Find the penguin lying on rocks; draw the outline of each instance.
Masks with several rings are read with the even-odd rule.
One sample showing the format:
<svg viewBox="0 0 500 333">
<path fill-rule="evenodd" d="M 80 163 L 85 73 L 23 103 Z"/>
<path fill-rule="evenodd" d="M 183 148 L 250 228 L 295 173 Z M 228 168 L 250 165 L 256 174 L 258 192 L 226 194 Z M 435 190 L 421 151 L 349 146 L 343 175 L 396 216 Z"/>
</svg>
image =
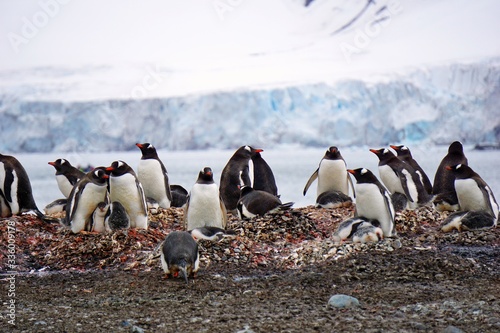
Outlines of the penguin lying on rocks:
<svg viewBox="0 0 500 333">
<path fill-rule="evenodd" d="M 282 203 L 278 197 L 264 191 L 254 190 L 252 187 L 246 186 L 241 187 L 241 195 L 237 205 L 240 218 L 251 218 L 258 215 L 260 216 L 280 210 L 285 210 L 291 208 L 295 202 Z"/>
<path fill-rule="evenodd" d="M 233 230 L 225 230 L 220 228 L 208 226 L 206 227 L 201 227 L 188 231 L 195 240 L 202 239 L 213 241 L 217 242 L 225 238 L 229 238 L 231 239 L 237 236 L 236 232 Z"/>
<path fill-rule="evenodd" d="M 199 258 L 198 245 L 189 232 L 185 231 L 173 231 L 167 235 L 162 247 L 161 258 L 161 264 L 165 274 L 168 276 L 178 277 L 179 271 L 187 284 L 189 283 L 188 277 L 193 276 L 199 270 Z"/>
</svg>

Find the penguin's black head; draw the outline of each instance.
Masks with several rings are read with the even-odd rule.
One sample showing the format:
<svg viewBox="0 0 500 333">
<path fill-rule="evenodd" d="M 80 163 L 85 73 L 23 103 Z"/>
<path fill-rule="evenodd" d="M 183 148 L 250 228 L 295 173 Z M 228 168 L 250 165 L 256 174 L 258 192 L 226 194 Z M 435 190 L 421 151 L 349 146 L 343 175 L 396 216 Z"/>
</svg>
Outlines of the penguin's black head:
<svg viewBox="0 0 500 333">
<path fill-rule="evenodd" d="M 370 149 L 370 152 L 374 153 L 381 161 L 383 160 L 387 160 L 395 156 L 391 151 L 385 148 L 380 148 L 382 149 Z"/>
<path fill-rule="evenodd" d="M 57 171 L 61 171 L 62 169 L 71 167 L 71 165 L 67 160 L 63 159 L 57 159 L 56 161 L 52 162 L 48 162 L 48 164 L 54 166 L 56 170 Z"/>
<path fill-rule="evenodd" d="M 211 168 L 209 167 L 205 167 L 204 169 L 199 172 L 199 180 L 201 180 L 209 182 L 213 182 L 213 173 Z"/>
<path fill-rule="evenodd" d="M 244 186 L 240 186 L 240 198 L 244 196 L 253 191 L 255 190 L 253 188 L 249 186 L 243 185 Z"/>
<path fill-rule="evenodd" d="M 454 174 L 457 179 L 464 179 L 472 177 L 475 175 L 475 172 L 468 166 L 464 164 L 458 164 L 456 165 L 450 166 L 446 166 L 446 170 L 450 171 Z"/>
<path fill-rule="evenodd" d="M 459 141 L 455 141 L 449 146 L 448 153 L 451 154 L 463 154 L 463 146 Z"/>
<path fill-rule="evenodd" d="M 256 154 L 257 153 L 263 152 L 263 149 L 257 149 L 247 145 L 245 146 L 243 146 L 238 149 L 233 156 L 240 156 L 246 158 L 250 158 Z"/>
<path fill-rule="evenodd" d="M 129 165 L 127 164 L 123 161 L 119 160 L 120 161 L 114 161 L 109 167 L 105 168 L 105 171 L 109 174 L 115 176 L 120 176 L 124 174 L 129 172 L 133 172 Z"/>
<path fill-rule="evenodd" d="M 411 153 L 408 147 L 404 145 L 400 145 L 398 146 L 394 145 L 390 145 L 390 147 L 395 150 L 398 156 L 411 156 Z"/>
<path fill-rule="evenodd" d="M 136 146 L 140 148 L 141 149 L 142 157 L 141 159 L 147 159 L 154 158 L 158 158 L 157 152 L 155 147 L 152 144 L 148 143 L 136 143 Z"/>
<path fill-rule="evenodd" d="M 368 169 L 364 168 L 360 168 L 356 169 L 348 169 L 347 172 L 348 172 L 354 176 L 358 183 L 372 183 L 377 181 L 377 179 L 375 175 Z"/>
<path fill-rule="evenodd" d="M 338 159 L 342 159 L 340 152 L 336 146 L 331 146 L 326 152 L 324 158 L 329 159 L 333 159 L 331 160 Z"/>
<path fill-rule="evenodd" d="M 107 183 L 109 176 L 107 172 L 105 171 L 108 170 L 104 167 L 97 167 L 91 171 L 89 171 L 88 175 L 90 175 L 91 180 L 95 183 L 101 185 L 103 185 Z"/>
</svg>

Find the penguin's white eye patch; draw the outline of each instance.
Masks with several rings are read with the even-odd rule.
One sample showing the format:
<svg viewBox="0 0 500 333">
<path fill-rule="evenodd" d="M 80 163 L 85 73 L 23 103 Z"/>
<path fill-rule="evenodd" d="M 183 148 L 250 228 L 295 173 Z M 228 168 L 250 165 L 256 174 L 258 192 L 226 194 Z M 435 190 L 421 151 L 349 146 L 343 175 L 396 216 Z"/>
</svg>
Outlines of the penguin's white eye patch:
<svg viewBox="0 0 500 333">
<path fill-rule="evenodd" d="M 462 167 L 462 164 L 459 164 L 454 168 L 457 169 L 457 170 Z"/>
<path fill-rule="evenodd" d="M 117 164 L 117 168 L 121 168 L 119 167 L 123 166 L 123 162 L 122 161 L 118 161 Z"/>
<path fill-rule="evenodd" d="M 369 171 L 367 169 L 363 168 L 360 173 L 363 175 L 367 173 Z"/>
<path fill-rule="evenodd" d="M 102 170 L 98 170 L 100 169 L 94 171 L 94 175 L 99 178 L 101 175 Z"/>
<path fill-rule="evenodd" d="M 408 147 L 404 146 L 400 148 L 402 149 L 400 150 L 408 150 Z"/>
<path fill-rule="evenodd" d="M 154 146 L 150 144 L 148 147 L 148 149 L 155 149 L 155 147 Z"/>
<path fill-rule="evenodd" d="M 251 148 L 249 146 L 245 146 L 245 148 L 244 149 L 250 152 L 251 152 Z"/>
<path fill-rule="evenodd" d="M 390 151 L 388 149 L 384 149 L 383 152 L 383 154 L 386 154 Z"/>
<path fill-rule="evenodd" d="M 61 159 L 61 164 L 65 164 L 69 162 L 68 161 L 64 159 Z"/>
</svg>

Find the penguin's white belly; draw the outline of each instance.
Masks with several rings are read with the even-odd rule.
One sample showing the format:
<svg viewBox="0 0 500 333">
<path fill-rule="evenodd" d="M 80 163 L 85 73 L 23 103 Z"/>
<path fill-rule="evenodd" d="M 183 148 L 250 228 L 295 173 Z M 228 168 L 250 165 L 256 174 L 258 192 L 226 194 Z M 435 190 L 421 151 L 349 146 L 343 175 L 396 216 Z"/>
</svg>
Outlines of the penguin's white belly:
<svg viewBox="0 0 500 333">
<path fill-rule="evenodd" d="M 58 186 L 58 187 L 63 195 L 67 198 L 68 198 L 73 188 L 73 186 L 69 181 L 64 175 L 56 175 L 56 179 Z"/>
<path fill-rule="evenodd" d="M 382 181 L 384 185 L 391 194 L 398 193 L 400 193 L 405 194 L 400 179 L 390 166 L 386 165 L 381 165 L 383 166 L 379 166 L 379 170 L 380 178 Z"/>
<path fill-rule="evenodd" d="M 169 266 L 168 265 L 165 259 L 165 257 L 163 251 L 162 251 L 161 255 L 160 259 L 161 257 L 161 265 L 163 270 L 165 274 L 170 274 Z"/>
<path fill-rule="evenodd" d="M 141 160 L 138 166 L 138 170 L 137 175 L 139 181 L 142 185 L 144 190 L 145 196 L 152 198 L 157 201 L 160 207 L 165 208 L 169 208 L 171 203 L 167 195 L 167 190 L 165 187 L 165 176 L 163 173 L 160 163 L 155 159 L 148 159 L 144 160 Z"/>
<path fill-rule="evenodd" d="M 118 177 L 110 177 L 110 202 L 118 201 L 122 204 L 130 219 L 130 226 L 133 228 L 147 229 L 147 214 L 146 210 L 145 199 L 137 185 L 135 178 L 132 174 L 128 173 Z"/>
<path fill-rule="evenodd" d="M 77 233 L 85 229 L 86 224 L 90 219 L 96 208 L 99 203 L 105 200 L 106 193 L 107 189 L 106 186 L 98 186 L 92 183 L 87 183 L 83 189 L 80 188 L 81 193 L 78 202 L 79 203 L 71 202 L 71 210 L 70 212 L 73 216 L 70 222 L 72 232 Z M 73 215 L 73 210 L 76 205 L 76 210 Z"/>
<path fill-rule="evenodd" d="M 187 213 L 187 229 L 191 230 L 195 228 L 206 226 L 213 226 L 215 227 L 224 228 L 223 223 L 223 218 L 219 196 L 218 186 L 214 184 L 207 185 L 203 184 L 195 184 L 192 189 L 190 195 L 188 212 Z"/>
<path fill-rule="evenodd" d="M 373 184 L 356 184 L 356 190 L 357 194 L 356 201 L 356 208 L 358 215 L 370 219 L 374 219 L 379 221 L 385 236 L 392 236 L 394 225 L 389 208 L 384 197 L 377 186 Z"/>
<path fill-rule="evenodd" d="M 318 174 L 318 179 L 317 196 L 327 191 L 339 191 L 347 195 L 349 195 L 348 183 L 346 166 L 344 160 L 329 160 L 323 159 L 320 163 Z"/>
<path fill-rule="evenodd" d="M 455 187 L 460 206 L 460 210 L 466 211 L 477 210 L 490 211 L 489 205 L 485 202 L 484 198 L 483 193 L 479 187 L 474 179 L 461 179 L 459 180 L 455 180 Z"/>
<path fill-rule="evenodd" d="M 0 201 L 1 217 L 6 217 L 10 215 L 10 210 L 7 202 L 1 198 L 0 197 Z M 0 161 L 0 190 L 4 193 L 5 193 L 4 189 L 5 171 L 4 163 Z"/>
</svg>

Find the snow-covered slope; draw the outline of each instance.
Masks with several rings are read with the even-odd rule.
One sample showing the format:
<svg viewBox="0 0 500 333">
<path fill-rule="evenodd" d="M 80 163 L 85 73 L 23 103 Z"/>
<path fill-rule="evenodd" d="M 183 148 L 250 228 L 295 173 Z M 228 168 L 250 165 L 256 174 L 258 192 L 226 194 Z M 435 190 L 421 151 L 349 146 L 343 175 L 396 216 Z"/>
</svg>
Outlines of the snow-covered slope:
<svg viewBox="0 0 500 333">
<path fill-rule="evenodd" d="M 124 99 L 74 102 L 9 100 L 5 95 L 1 108 L 2 120 L 0 127 L 0 151 L 55 151 L 100 151 L 135 149 L 134 142 L 149 141 L 160 147 L 174 150 L 216 148 L 234 148 L 247 143 L 265 147 L 280 145 L 329 146 L 369 145 L 375 147 L 392 143 L 448 144 L 457 139 L 469 144 L 480 142 L 499 142 L 500 135 L 500 59 L 470 64 L 457 64 L 416 71 L 405 75 L 393 75 L 382 81 L 366 82 L 362 80 L 348 80 L 329 85 L 322 83 L 261 90 L 244 90 L 178 97 L 131 100 Z"/>
</svg>

